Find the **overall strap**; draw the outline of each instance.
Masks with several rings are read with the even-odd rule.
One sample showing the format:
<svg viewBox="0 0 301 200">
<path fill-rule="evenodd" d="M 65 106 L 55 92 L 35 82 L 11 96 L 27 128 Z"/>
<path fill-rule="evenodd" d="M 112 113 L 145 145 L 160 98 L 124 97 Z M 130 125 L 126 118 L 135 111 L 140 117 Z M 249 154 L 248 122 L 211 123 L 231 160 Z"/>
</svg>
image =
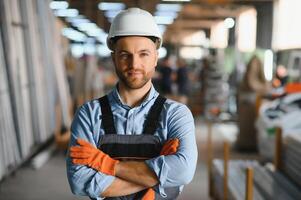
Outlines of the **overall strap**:
<svg viewBox="0 0 301 200">
<path fill-rule="evenodd" d="M 104 97 L 99 98 L 99 102 L 101 107 L 102 117 L 102 122 L 105 133 L 106 134 L 116 134 L 116 130 L 114 124 L 113 116 L 110 105 L 107 95 L 103 96 Z"/>
<path fill-rule="evenodd" d="M 147 118 L 145 122 L 145 126 L 144 129 L 143 134 L 154 134 L 159 123 L 159 117 L 162 110 L 164 104 L 166 100 L 166 98 L 160 95 L 159 95 L 155 101 L 148 114 Z"/>
</svg>

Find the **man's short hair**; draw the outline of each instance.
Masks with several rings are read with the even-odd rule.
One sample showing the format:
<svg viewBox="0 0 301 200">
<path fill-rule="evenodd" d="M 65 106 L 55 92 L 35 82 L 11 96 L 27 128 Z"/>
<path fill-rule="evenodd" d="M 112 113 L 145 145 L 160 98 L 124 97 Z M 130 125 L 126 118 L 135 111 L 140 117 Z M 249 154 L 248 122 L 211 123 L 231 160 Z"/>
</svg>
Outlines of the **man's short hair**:
<svg viewBox="0 0 301 200">
<path fill-rule="evenodd" d="M 118 36 L 111 38 L 111 42 L 115 50 L 115 46 L 118 40 L 124 37 L 129 37 L 127 36 Z M 140 37 L 144 37 L 148 38 L 154 42 L 156 46 L 157 46 L 160 41 L 159 38 L 152 36 L 138 36 Z"/>
</svg>

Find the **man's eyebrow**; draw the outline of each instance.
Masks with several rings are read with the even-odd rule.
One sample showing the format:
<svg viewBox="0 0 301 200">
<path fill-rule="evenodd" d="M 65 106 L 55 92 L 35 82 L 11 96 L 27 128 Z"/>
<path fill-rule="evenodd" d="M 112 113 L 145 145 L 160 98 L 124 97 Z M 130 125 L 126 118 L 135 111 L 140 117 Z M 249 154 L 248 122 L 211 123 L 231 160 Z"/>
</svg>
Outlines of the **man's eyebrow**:
<svg viewBox="0 0 301 200">
<path fill-rule="evenodd" d="M 125 50 L 118 50 L 117 52 L 118 54 L 123 53 L 131 54 L 127 51 Z"/>
<path fill-rule="evenodd" d="M 148 49 L 141 49 L 143 50 L 139 50 L 139 52 L 146 52 L 150 53 L 151 51 Z"/>
<path fill-rule="evenodd" d="M 117 53 L 119 54 L 123 53 L 132 54 L 126 50 L 118 50 Z M 146 52 L 150 53 L 151 51 L 148 49 L 142 49 L 138 51 L 139 53 Z"/>
</svg>

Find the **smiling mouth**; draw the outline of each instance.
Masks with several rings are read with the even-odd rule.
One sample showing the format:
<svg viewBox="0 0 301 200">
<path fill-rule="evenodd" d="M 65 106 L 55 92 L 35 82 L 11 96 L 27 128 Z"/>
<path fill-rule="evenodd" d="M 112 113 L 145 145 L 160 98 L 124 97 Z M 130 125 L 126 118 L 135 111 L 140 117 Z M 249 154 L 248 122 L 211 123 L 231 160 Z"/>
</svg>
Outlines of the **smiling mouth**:
<svg viewBox="0 0 301 200">
<path fill-rule="evenodd" d="M 144 73 L 140 71 L 128 71 L 128 73 L 127 71 L 128 75 L 132 76 L 136 76 L 141 75 Z"/>
</svg>

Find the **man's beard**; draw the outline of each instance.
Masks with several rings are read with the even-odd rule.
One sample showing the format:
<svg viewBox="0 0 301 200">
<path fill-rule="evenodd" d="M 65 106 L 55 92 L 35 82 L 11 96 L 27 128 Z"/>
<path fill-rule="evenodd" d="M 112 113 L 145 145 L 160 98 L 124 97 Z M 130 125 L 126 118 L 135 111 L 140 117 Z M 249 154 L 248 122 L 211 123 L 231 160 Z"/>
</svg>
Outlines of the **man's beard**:
<svg viewBox="0 0 301 200">
<path fill-rule="evenodd" d="M 135 78 L 133 78 L 129 76 L 125 76 L 126 73 L 131 70 L 128 70 L 124 72 L 119 71 L 121 70 L 116 69 L 116 73 L 120 80 L 123 84 L 126 87 L 130 89 L 139 89 L 146 85 L 149 81 L 151 79 L 151 75 L 147 75 L 144 70 L 136 70 L 134 71 L 138 71 L 142 73 L 142 78 L 133 77 Z"/>
</svg>

